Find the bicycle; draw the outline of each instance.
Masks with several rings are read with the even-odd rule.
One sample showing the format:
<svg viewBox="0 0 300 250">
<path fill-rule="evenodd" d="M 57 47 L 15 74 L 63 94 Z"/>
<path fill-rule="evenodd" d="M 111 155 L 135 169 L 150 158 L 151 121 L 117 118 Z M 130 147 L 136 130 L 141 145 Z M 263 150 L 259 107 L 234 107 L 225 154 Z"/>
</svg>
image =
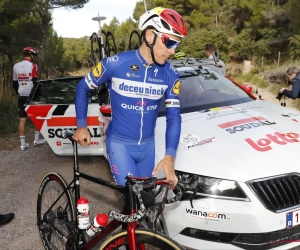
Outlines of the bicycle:
<svg viewBox="0 0 300 250">
<path fill-rule="evenodd" d="M 139 33 L 138 31 L 134 30 L 133 30 L 130 35 L 129 40 L 129 50 L 135 50 L 137 49 L 141 46 L 142 42 L 142 37 Z M 133 38 L 136 37 L 136 39 Z"/>
<path fill-rule="evenodd" d="M 73 158 L 74 164 L 73 179 L 68 185 L 63 176 L 56 172 L 50 172 L 45 175 L 42 180 L 39 188 L 37 202 L 37 224 L 40 234 L 41 239 L 45 249 L 49 249 L 84 250 L 89 249 L 109 235 L 110 235 L 119 227 L 126 228 L 105 240 L 103 244 L 100 246 L 100 250 L 114 250 L 119 249 L 142 250 L 148 249 L 148 247 L 154 247 L 165 250 L 184 250 L 185 248 L 165 235 L 152 229 L 142 228 L 141 220 L 147 218 L 151 222 L 155 222 L 163 210 L 167 200 L 167 196 L 171 182 L 153 177 L 143 178 L 128 176 L 126 178 L 126 186 L 120 186 L 107 180 L 101 178 L 97 178 L 79 171 L 78 158 L 77 143 L 72 139 L 73 131 L 65 130 L 62 135 L 72 141 L 73 149 Z M 121 194 L 124 200 L 124 207 L 121 213 L 113 211 L 109 211 L 109 217 L 113 218 L 104 229 L 95 234 L 92 238 L 88 239 L 85 229 L 79 229 L 75 208 L 75 203 L 80 197 L 80 178 L 84 179 L 97 184 L 108 187 L 117 191 Z M 154 189 L 158 190 L 154 195 L 148 192 Z"/>
<path fill-rule="evenodd" d="M 92 33 L 91 38 L 90 36 L 91 44 L 91 52 L 92 60 L 94 64 L 94 66 L 104 58 L 107 57 L 114 55 L 117 53 L 117 49 L 114 37 L 112 33 L 108 31 L 109 32 L 105 32 L 104 30 L 101 30 L 101 34 L 99 37 L 96 32 Z"/>
</svg>

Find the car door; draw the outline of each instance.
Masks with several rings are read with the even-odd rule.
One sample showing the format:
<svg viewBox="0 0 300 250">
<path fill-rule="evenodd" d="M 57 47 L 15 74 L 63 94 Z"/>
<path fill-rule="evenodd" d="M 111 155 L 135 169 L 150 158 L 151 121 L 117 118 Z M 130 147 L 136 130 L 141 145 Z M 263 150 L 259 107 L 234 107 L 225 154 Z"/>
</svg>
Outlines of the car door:
<svg viewBox="0 0 300 250">
<path fill-rule="evenodd" d="M 39 81 L 32 92 L 25 110 L 28 116 L 34 124 L 36 128 L 45 138 L 55 154 L 60 155 L 73 155 L 72 144 L 69 140 L 62 137 L 62 131 L 65 129 L 76 130 L 75 95 L 75 90 L 78 83 L 83 77 L 69 77 L 67 78 L 62 78 Z M 104 129 L 103 123 L 100 118 L 100 106 L 98 101 L 97 90 L 95 90 L 90 96 L 87 117 L 87 121 L 88 129 L 91 135 L 91 144 L 87 147 L 78 146 L 78 151 L 79 155 L 102 155 L 106 156 Z"/>
</svg>

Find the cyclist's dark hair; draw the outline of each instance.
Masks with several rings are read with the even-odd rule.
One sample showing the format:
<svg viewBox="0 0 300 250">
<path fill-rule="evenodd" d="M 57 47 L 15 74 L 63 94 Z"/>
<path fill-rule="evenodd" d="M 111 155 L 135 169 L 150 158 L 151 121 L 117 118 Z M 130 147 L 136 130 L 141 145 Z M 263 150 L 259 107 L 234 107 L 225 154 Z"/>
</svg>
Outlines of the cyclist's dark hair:
<svg viewBox="0 0 300 250">
<path fill-rule="evenodd" d="M 296 67 L 292 67 L 290 68 L 286 71 L 286 75 L 290 76 L 292 74 L 296 74 L 300 72 L 300 70 Z"/>
<path fill-rule="evenodd" d="M 214 44 L 206 44 L 205 49 L 206 51 L 210 51 L 211 52 L 216 51 L 216 48 Z"/>
</svg>

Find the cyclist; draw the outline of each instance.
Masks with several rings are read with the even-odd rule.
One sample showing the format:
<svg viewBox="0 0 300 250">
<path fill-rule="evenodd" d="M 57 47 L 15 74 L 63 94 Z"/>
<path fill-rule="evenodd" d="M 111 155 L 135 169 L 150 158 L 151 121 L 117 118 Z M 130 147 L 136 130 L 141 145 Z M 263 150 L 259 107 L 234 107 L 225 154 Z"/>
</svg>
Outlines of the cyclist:
<svg viewBox="0 0 300 250">
<path fill-rule="evenodd" d="M 33 86 L 36 82 L 38 78 L 38 73 L 37 75 L 38 70 L 37 66 L 34 62 L 35 57 L 38 55 L 38 51 L 32 47 L 27 47 L 23 49 L 24 58 L 23 61 L 15 64 L 13 68 L 13 86 L 18 96 L 18 110 L 20 119 L 19 124 L 19 132 L 21 143 L 21 150 L 26 150 L 29 145 L 26 141 L 25 136 L 26 119 L 27 115 L 25 111 L 25 107 L 24 106 Z M 35 131 L 34 145 L 44 144 L 47 141 L 44 139 L 39 140 L 39 131 Z"/>
<path fill-rule="evenodd" d="M 111 57 L 105 58 L 88 74 L 77 85 L 75 103 L 78 129 L 74 132 L 73 139 L 83 146 L 91 144 L 91 139 L 86 122 L 89 91 L 107 82 L 110 92 L 112 116 L 106 132 L 106 142 L 108 159 L 115 181 L 120 185 L 125 185 L 125 176 L 130 175 L 142 177 L 156 175 L 160 170 L 164 170 L 167 179 L 177 183 L 177 178 L 174 169 L 174 163 L 181 130 L 181 122 L 179 98 L 180 83 L 178 73 L 167 61 L 171 56 L 175 54 L 175 50 L 180 41 L 186 34 L 186 26 L 181 16 L 174 10 L 158 7 L 144 13 L 139 19 L 139 28 L 142 32 L 143 40 L 142 44 L 138 50 L 127 51 Z M 155 156 L 154 131 L 160 103 L 160 99 L 165 96 L 166 112 L 166 147 L 165 156 L 153 171 Z"/>
</svg>

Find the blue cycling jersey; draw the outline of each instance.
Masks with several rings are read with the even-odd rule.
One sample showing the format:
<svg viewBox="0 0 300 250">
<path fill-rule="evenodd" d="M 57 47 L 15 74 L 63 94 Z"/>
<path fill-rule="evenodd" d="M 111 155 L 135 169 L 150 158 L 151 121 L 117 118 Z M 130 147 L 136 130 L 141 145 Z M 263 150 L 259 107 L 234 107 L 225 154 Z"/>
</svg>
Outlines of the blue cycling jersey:
<svg viewBox="0 0 300 250">
<path fill-rule="evenodd" d="M 110 123 L 107 129 L 107 136 L 117 139 L 127 144 L 138 145 L 144 142 L 152 140 L 154 136 L 154 131 L 159 108 L 162 96 L 165 97 L 167 129 L 166 132 L 166 154 L 175 157 L 180 135 L 181 122 L 179 97 L 180 82 L 177 70 L 167 62 L 163 65 L 149 64 L 144 60 L 138 50 L 132 50 L 113 56 L 104 59 L 88 74 L 81 80 L 77 87 L 75 100 L 77 123 L 77 127 L 86 127 L 86 122 L 88 102 L 88 95 L 89 91 L 107 82 L 110 94 L 112 114 Z"/>
</svg>

